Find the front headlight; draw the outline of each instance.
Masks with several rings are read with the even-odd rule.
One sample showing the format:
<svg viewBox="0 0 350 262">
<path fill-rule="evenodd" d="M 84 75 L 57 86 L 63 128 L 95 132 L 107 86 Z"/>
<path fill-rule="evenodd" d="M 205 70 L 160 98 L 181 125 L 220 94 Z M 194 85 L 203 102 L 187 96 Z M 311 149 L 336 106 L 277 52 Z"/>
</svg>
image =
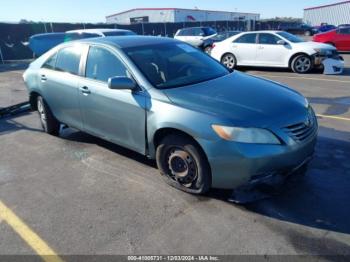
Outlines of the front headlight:
<svg viewBox="0 0 350 262">
<path fill-rule="evenodd" d="M 257 128 L 250 128 L 232 127 L 216 125 L 212 125 L 213 130 L 215 131 L 218 136 L 225 140 L 239 142 L 244 143 L 267 144 L 281 144 L 278 138 L 271 132 L 265 129 Z"/>
<path fill-rule="evenodd" d="M 333 50 L 323 49 L 314 49 L 314 51 L 323 56 L 331 56 L 333 52 L 331 51 Z"/>
</svg>

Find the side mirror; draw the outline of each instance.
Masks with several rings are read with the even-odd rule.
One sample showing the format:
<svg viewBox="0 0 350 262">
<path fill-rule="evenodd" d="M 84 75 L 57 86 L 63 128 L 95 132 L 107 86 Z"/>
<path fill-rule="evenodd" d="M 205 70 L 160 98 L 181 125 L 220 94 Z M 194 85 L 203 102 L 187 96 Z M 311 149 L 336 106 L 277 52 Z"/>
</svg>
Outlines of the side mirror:
<svg viewBox="0 0 350 262">
<path fill-rule="evenodd" d="M 276 42 L 278 43 L 276 44 L 281 45 L 287 45 L 287 42 L 283 40 L 280 40 Z"/>
<path fill-rule="evenodd" d="M 137 86 L 137 85 L 133 79 L 126 77 L 112 77 L 108 79 L 108 86 L 110 89 L 125 90 L 135 90 Z"/>
</svg>

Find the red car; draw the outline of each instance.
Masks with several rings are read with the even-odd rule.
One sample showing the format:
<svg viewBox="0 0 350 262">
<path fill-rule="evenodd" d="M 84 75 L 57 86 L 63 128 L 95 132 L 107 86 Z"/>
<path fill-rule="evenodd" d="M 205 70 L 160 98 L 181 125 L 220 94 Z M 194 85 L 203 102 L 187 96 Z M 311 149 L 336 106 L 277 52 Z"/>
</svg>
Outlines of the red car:
<svg viewBox="0 0 350 262">
<path fill-rule="evenodd" d="M 340 51 L 350 51 L 350 27 L 341 27 L 337 29 L 323 33 L 317 34 L 313 36 L 313 41 L 318 42 L 330 44 L 334 46 Z"/>
</svg>

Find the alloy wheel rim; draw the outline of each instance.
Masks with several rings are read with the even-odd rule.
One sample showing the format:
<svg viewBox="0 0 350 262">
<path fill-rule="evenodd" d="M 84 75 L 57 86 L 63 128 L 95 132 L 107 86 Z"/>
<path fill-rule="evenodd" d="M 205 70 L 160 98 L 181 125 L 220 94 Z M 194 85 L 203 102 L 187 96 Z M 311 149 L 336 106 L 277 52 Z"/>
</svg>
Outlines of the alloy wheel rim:
<svg viewBox="0 0 350 262">
<path fill-rule="evenodd" d="M 299 58 L 296 62 L 296 66 L 295 66 L 299 73 L 300 72 L 306 72 L 310 69 L 311 65 L 311 60 L 309 58 L 305 57 L 303 57 Z"/>
<path fill-rule="evenodd" d="M 223 60 L 223 64 L 227 67 L 231 69 L 234 68 L 235 64 L 235 60 L 233 56 L 232 55 L 228 55 L 226 56 L 225 56 Z"/>
<path fill-rule="evenodd" d="M 180 148 L 171 148 L 168 153 L 167 162 L 170 173 L 169 176 L 174 180 L 184 187 L 191 188 L 196 180 L 198 176 L 197 167 L 195 162 L 192 156 L 187 152 Z"/>
<path fill-rule="evenodd" d="M 42 103 L 39 99 L 37 105 L 37 106 L 41 122 L 44 127 L 46 127 L 46 116 L 43 104 Z"/>
</svg>

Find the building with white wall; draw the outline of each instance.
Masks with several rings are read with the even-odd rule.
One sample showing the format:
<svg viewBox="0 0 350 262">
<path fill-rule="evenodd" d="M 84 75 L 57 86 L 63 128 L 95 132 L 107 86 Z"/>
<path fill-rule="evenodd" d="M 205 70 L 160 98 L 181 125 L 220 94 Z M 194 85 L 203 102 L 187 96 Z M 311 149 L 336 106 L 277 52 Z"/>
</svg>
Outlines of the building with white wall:
<svg viewBox="0 0 350 262">
<path fill-rule="evenodd" d="M 217 11 L 194 9 L 170 8 L 137 8 L 110 15 L 106 17 L 106 22 L 110 24 L 123 24 L 146 23 L 163 23 L 186 22 L 194 22 L 217 21 L 244 21 L 251 20 L 255 21 L 260 19 L 260 14 L 254 13 L 231 12 L 225 11 Z"/>
<path fill-rule="evenodd" d="M 304 23 L 314 26 L 319 25 L 323 23 L 326 23 L 334 25 L 346 24 L 350 24 L 350 1 L 344 1 L 340 2 L 327 5 L 312 7 L 304 9 L 304 18 L 303 16 Z"/>
</svg>

